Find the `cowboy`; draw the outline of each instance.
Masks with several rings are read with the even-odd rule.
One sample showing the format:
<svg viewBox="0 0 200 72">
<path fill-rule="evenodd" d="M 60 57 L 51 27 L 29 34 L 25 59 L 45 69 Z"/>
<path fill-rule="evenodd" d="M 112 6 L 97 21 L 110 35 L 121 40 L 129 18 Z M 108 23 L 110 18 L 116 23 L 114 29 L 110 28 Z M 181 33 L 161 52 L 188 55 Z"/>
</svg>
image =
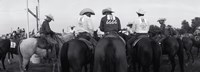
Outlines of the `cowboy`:
<svg viewBox="0 0 200 72">
<path fill-rule="evenodd" d="M 133 23 L 132 28 L 132 32 L 137 34 L 134 35 L 136 36 L 132 36 L 132 38 L 127 42 L 128 48 L 131 48 L 131 44 L 139 38 L 137 37 L 143 36 L 144 34 L 144 36 L 148 35 L 148 33 L 150 25 L 148 21 L 147 22 L 147 18 L 146 20 L 144 16 L 145 12 L 146 11 L 144 11 L 140 9 L 136 12 L 138 16 L 138 20 L 137 18 Z"/>
<path fill-rule="evenodd" d="M 75 31 L 75 26 L 70 26 L 70 28 L 69 33 L 73 33 L 74 35 Z"/>
<path fill-rule="evenodd" d="M 132 22 L 130 22 L 127 24 L 128 30 L 127 28 L 128 32 L 128 35 L 133 34 L 132 30 L 132 26 L 133 26 Z"/>
<path fill-rule="evenodd" d="M 87 45 L 90 46 L 92 45 L 94 47 L 88 47 L 90 48 L 94 48 L 95 45 L 96 47 L 96 43 L 97 43 L 92 36 L 94 31 L 93 23 L 91 17 L 91 15 L 95 15 L 94 11 L 93 10 L 89 8 L 87 8 L 83 9 L 80 13 L 80 17 L 81 16 L 79 19 L 78 26 L 76 28 L 75 35 L 76 33 L 78 38 L 84 40 L 82 41 L 86 42 Z M 72 29 L 74 28 L 73 26 Z"/>
<path fill-rule="evenodd" d="M 49 25 L 49 23 L 53 20 L 54 22 L 54 19 L 52 15 L 50 13 L 49 15 L 45 15 L 46 17 L 46 18 L 43 22 L 40 29 L 40 36 L 46 39 L 49 44 L 50 42 L 50 45 L 55 45 L 57 43 L 56 40 L 53 39 L 53 35 L 56 33 L 52 31 Z"/>
<path fill-rule="evenodd" d="M 159 42 L 160 45 L 161 43 L 166 37 L 166 23 L 165 25 L 166 18 L 161 18 L 156 21 L 160 23 L 161 34 L 160 35 L 161 37 L 158 42 Z"/>
<path fill-rule="evenodd" d="M 113 10 L 111 8 L 107 8 L 102 10 L 102 14 L 105 15 L 105 16 L 101 18 L 100 27 L 99 27 L 102 32 L 104 32 L 104 34 L 109 34 L 107 33 L 112 32 L 119 33 L 117 32 L 121 30 L 121 26 L 119 18 L 111 14 L 115 11 L 111 11 Z"/>
<path fill-rule="evenodd" d="M 164 34 L 166 26 L 165 23 L 166 19 L 165 18 L 161 18 L 156 21 L 160 23 L 161 34 Z"/>
</svg>

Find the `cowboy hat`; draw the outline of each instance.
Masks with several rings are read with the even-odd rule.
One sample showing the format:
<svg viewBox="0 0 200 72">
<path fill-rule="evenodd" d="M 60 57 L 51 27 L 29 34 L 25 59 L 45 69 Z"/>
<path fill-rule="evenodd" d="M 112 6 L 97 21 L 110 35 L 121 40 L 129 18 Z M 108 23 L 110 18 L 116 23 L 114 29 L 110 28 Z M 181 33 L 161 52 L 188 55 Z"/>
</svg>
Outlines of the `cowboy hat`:
<svg viewBox="0 0 200 72">
<path fill-rule="evenodd" d="M 106 8 L 102 10 L 102 14 L 105 15 L 105 12 L 109 12 L 113 13 L 114 11 L 113 12 L 111 8 Z"/>
<path fill-rule="evenodd" d="M 144 10 L 140 9 L 137 11 L 136 12 L 136 13 L 141 14 L 145 14 L 146 12 Z"/>
<path fill-rule="evenodd" d="M 166 18 L 159 18 L 157 22 L 160 21 L 166 21 Z"/>
<path fill-rule="evenodd" d="M 90 14 L 95 15 L 94 11 L 93 10 L 89 8 L 87 8 L 83 9 L 80 13 L 80 15 L 84 15 L 86 13 L 92 13 Z"/>
<path fill-rule="evenodd" d="M 52 15 L 50 14 L 46 15 L 45 16 L 53 20 L 54 22 L 54 19 Z"/>
</svg>

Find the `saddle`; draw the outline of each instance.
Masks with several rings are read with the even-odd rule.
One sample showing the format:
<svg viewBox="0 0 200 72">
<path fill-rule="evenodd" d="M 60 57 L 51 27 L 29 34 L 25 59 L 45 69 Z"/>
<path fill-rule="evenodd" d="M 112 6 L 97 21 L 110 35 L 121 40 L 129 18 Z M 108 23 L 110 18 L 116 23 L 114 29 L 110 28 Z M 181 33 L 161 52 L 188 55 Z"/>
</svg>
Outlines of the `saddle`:
<svg viewBox="0 0 200 72">
<path fill-rule="evenodd" d="M 37 38 L 38 44 L 37 44 L 39 48 L 44 49 L 50 49 L 50 46 L 56 45 L 57 44 L 56 40 L 52 39 L 54 38 L 46 37 L 34 37 Z"/>
<path fill-rule="evenodd" d="M 113 33 L 108 33 L 102 38 L 119 38 L 124 42 L 122 43 L 126 44 L 126 42 L 121 36 L 116 33 L 111 32 Z"/>
<path fill-rule="evenodd" d="M 97 42 L 91 38 L 89 34 L 85 32 L 81 33 L 79 33 L 79 36 L 78 34 L 76 38 L 79 40 L 83 41 L 89 48 L 89 49 L 93 49 L 96 45 Z"/>
<path fill-rule="evenodd" d="M 148 35 L 141 35 L 139 36 L 138 36 L 136 40 L 133 42 L 132 46 L 134 47 L 142 38 L 149 37 Z"/>
<path fill-rule="evenodd" d="M 89 49 L 93 49 L 95 46 L 92 44 L 93 43 L 88 40 L 84 38 L 78 38 L 78 40 L 80 40 L 84 42 L 88 47 Z"/>
</svg>

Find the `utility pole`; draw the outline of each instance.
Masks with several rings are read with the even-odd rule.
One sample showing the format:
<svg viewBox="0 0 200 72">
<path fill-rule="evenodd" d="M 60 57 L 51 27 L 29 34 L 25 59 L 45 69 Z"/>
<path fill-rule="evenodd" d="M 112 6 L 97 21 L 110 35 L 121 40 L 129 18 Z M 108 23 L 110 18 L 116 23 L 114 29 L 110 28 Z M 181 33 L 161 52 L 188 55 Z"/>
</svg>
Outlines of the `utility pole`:
<svg viewBox="0 0 200 72">
<path fill-rule="evenodd" d="M 27 32 L 26 30 L 27 34 L 27 38 L 29 38 L 29 16 L 28 11 L 29 13 L 28 9 L 29 11 L 28 6 L 28 0 L 27 1 L 27 10 L 26 8 L 27 12 Z"/>
<path fill-rule="evenodd" d="M 38 28 L 36 28 L 38 32 L 39 28 L 38 30 L 39 26 L 39 19 L 37 19 L 38 17 L 38 6 L 36 6 L 36 18 L 37 16 L 36 21 L 37 25 L 35 26 Z"/>
<path fill-rule="evenodd" d="M 38 32 L 40 25 L 40 5 L 39 0 L 37 0 L 38 4 L 38 11 L 37 9 L 38 14 L 39 15 L 37 15 L 39 19 L 38 22 L 38 28 L 37 32 Z"/>
</svg>

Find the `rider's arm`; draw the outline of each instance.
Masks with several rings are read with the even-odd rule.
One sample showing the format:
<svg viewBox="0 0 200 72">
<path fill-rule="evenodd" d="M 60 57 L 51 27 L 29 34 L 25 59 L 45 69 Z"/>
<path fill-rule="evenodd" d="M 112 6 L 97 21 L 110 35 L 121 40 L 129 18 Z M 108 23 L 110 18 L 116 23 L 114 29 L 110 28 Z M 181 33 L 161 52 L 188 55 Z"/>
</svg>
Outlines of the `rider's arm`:
<svg viewBox="0 0 200 72">
<path fill-rule="evenodd" d="M 99 27 L 102 32 L 104 32 L 104 22 L 102 17 L 100 24 L 100 27 Z"/>
<path fill-rule="evenodd" d="M 118 25 L 118 31 L 122 30 L 121 29 L 121 25 L 120 21 L 118 17 L 116 17 Z"/>
</svg>

